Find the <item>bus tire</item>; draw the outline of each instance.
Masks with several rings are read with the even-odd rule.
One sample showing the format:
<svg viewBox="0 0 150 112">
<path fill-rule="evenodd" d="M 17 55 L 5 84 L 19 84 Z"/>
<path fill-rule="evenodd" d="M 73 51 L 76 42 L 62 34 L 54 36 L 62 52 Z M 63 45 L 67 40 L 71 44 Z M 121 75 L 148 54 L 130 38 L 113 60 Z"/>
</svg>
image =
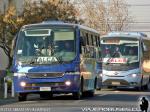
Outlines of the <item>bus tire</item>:
<svg viewBox="0 0 150 112">
<path fill-rule="evenodd" d="M 81 81 L 79 91 L 71 93 L 73 94 L 73 98 L 76 100 L 80 100 L 81 97 L 83 92 L 83 78 L 81 78 Z"/>
<path fill-rule="evenodd" d="M 143 89 L 142 82 L 141 80 L 141 84 L 138 86 L 136 88 L 137 91 L 142 91 Z"/>
<path fill-rule="evenodd" d="M 73 95 L 74 100 L 80 100 L 81 96 L 80 92 L 74 92 Z"/>
<path fill-rule="evenodd" d="M 143 84 L 142 86 L 143 80 L 143 75 L 139 86 L 137 87 L 136 88 L 137 91 L 142 91 L 143 89 Z"/>
<path fill-rule="evenodd" d="M 27 94 L 25 93 L 19 93 L 18 97 L 18 101 L 26 101 L 27 99 Z"/>
<path fill-rule="evenodd" d="M 95 90 L 90 90 L 92 91 L 88 91 L 87 94 L 88 97 L 93 97 L 95 93 Z"/>
<path fill-rule="evenodd" d="M 143 88 L 144 90 L 148 90 L 148 84 L 147 84 L 143 86 Z"/>
<path fill-rule="evenodd" d="M 97 78 L 95 78 L 95 82 L 94 87 L 96 90 L 101 90 L 101 88 L 98 83 L 99 83 Z"/>
<path fill-rule="evenodd" d="M 142 91 L 142 86 L 139 86 L 137 87 L 136 88 L 137 91 Z"/>
</svg>

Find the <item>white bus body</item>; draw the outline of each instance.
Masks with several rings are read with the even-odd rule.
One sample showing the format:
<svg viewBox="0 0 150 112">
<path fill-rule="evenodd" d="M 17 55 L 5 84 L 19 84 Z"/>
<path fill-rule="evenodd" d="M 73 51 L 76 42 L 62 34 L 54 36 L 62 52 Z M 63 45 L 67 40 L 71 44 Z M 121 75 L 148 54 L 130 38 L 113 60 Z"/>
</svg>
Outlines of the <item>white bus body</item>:
<svg viewBox="0 0 150 112">
<path fill-rule="evenodd" d="M 103 85 L 105 85 L 115 87 L 129 87 L 136 88 L 141 90 L 141 88 L 147 89 L 148 87 L 150 71 L 150 38 L 148 38 L 145 34 L 137 32 L 113 32 L 106 35 L 101 38 L 102 58 L 102 81 Z"/>
</svg>

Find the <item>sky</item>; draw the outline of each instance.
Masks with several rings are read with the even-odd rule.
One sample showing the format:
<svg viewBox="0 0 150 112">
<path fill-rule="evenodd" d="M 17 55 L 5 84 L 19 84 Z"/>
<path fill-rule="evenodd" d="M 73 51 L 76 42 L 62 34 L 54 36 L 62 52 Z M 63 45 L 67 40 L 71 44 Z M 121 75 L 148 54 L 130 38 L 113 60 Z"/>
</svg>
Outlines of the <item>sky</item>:
<svg viewBox="0 0 150 112">
<path fill-rule="evenodd" d="M 135 24 L 131 23 L 133 24 L 130 24 L 129 31 L 140 31 L 146 33 L 150 38 L 150 0 L 124 0 L 127 2 L 129 11 L 129 15 L 132 17 L 133 21 L 133 22 L 137 22 Z M 104 2 L 108 2 L 112 0 L 103 0 Z"/>
<path fill-rule="evenodd" d="M 144 32 L 144 30 L 146 34 L 150 37 L 150 0 L 126 0 L 129 5 L 130 5 L 129 8 L 129 13 L 132 17 L 134 22 L 139 22 L 133 25 L 132 24 L 130 29 L 134 31 L 135 30 Z"/>
<path fill-rule="evenodd" d="M 129 10 L 131 15 L 135 17 L 136 21 L 147 22 L 147 21 L 150 22 L 150 13 L 149 15 L 150 7 L 150 0 L 126 0 L 128 4 L 132 6 L 129 6 Z"/>
</svg>

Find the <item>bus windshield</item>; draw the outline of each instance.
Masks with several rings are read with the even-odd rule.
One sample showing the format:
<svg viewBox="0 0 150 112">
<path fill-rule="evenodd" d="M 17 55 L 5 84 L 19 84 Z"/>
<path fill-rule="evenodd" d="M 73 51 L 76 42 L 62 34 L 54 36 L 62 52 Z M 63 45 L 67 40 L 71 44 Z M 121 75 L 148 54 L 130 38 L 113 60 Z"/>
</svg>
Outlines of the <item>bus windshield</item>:
<svg viewBox="0 0 150 112">
<path fill-rule="evenodd" d="M 139 42 L 137 41 L 133 41 L 135 42 L 129 42 L 125 43 L 123 42 L 118 44 L 114 44 L 113 42 L 113 44 L 109 43 L 101 44 L 102 50 L 102 54 L 103 62 L 108 63 L 129 63 L 127 64 L 137 62 L 139 61 Z"/>
<path fill-rule="evenodd" d="M 29 64 L 48 64 L 60 62 L 67 62 L 73 60 L 75 57 L 75 35 L 74 29 L 68 28 L 45 28 L 33 28 L 31 29 L 22 29 L 22 31 L 20 31 L 18 39 L 17 52 L 16 50 L 17 59 L 19 62 Z"/>
</svg>

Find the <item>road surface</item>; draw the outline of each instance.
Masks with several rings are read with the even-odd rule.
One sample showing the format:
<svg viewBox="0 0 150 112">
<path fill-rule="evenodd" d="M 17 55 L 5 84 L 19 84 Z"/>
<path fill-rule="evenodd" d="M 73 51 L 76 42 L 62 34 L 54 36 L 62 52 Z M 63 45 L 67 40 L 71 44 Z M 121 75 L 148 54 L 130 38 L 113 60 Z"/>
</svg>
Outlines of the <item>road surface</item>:
<svg viewBox="0 0 150 112">
<path fill-rule="evenodd" d="M 72 96 L 71 94 L 65 95 L 54 95 L 54 97 L 53 98 L 48 100 L 46 99 L 40 99 L 39 95 L 29 95 L 27 99 L 27 101 L 22 102 L 18 102 L 17 99 L 18 98 L 0 101 L 0 112 L 111 112 L 109 111 L 116 112 L 128 112 L 132 111 L 133 112 L 138 111 L 140 110 L 139 106 L 140 100 L 140 98 L 144 96 L 149 100 L 150 98 L 150 90 L 146 91 L 137 91 L 130 89 L 103 89 L 100 91 L 96 91 L 96 93 L 94 97 L 84 97 L 80 100 L 73 100 Z"/>
</svg>

